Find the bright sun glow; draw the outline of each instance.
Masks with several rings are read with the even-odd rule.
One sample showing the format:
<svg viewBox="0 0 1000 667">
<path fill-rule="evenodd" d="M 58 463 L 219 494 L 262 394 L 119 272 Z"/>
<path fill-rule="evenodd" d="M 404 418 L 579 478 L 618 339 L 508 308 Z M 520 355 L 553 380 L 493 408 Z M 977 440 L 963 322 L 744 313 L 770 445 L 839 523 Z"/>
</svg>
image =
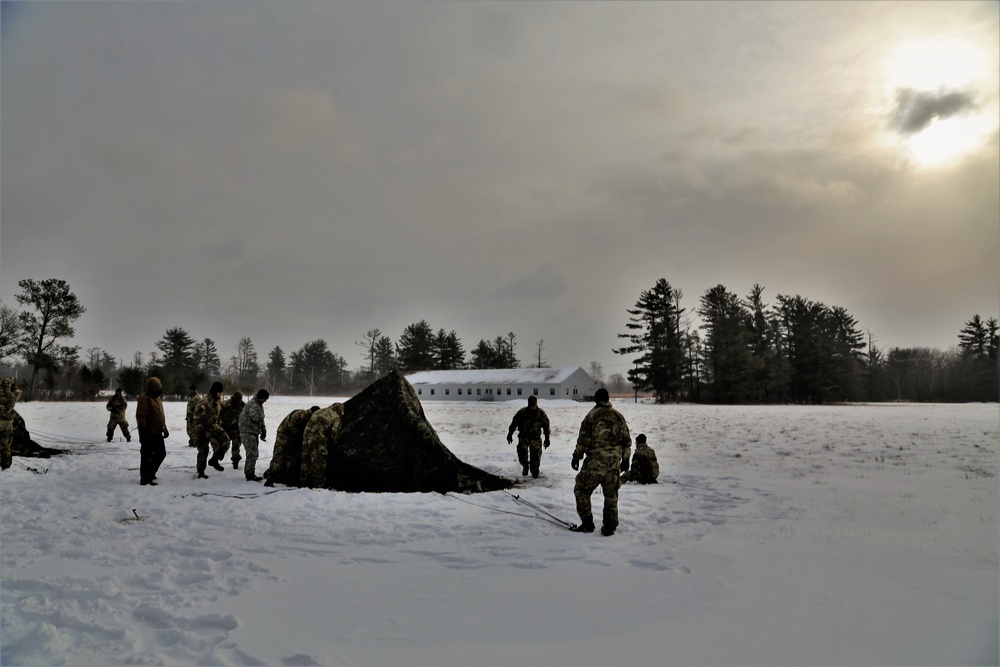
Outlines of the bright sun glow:
<svg viewBox="0 0 1000 667">
<path fill-rule="evenodd" d="M 948 163 L 977 149 L 996 131 L 997 120 L 995 92 L 984 96 L 984 91 L 996 91 L 996 75 L 991 66 L 989 49 L 970 41 L 954 40 L 922 40 L 900 44 L 890 55 L 886 64 L 885 79 L 887 106 L 895 112 L 894 136 L 908 158 L 920 166 L 931 167 Z M 916 102 L 901 111 L 900 94 L 906 90 Z"/>
</svg>

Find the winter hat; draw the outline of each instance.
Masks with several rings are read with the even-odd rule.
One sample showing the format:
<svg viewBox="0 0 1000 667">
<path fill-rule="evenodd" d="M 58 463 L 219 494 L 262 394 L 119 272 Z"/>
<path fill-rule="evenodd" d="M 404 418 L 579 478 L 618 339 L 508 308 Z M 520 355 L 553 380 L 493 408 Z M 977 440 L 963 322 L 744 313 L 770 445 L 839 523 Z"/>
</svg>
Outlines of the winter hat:
<svg viewBox="0 0 1000 667">
<path fill-rule="evenodd" d="M 267 400 L 269 397 L 269 392 L 265 389 L 261 389 L 256 393 L 256 397 L 261 400 Z"/>
<path fill-rule="evenodd" d="M 212 383 L 209 392 L 210 394 L 219 393 L 223 393 L 223 387 L 222 382 L 216 381 Z"/>
<path fill-rule="evenodd" d="M 162 384 L 160 380 L 156 377 L 150 377 L 147 381 L 147 390 L 158 390 L 162 389 Z"/>
<path fill-rule="evenodd" d="M 609 394 L 606 388 L 601 388 L 596 391 L 594 398 L 595 402 L 600 403 L 609 401 Z"/>
<path fill-rule="evenodd" d="M 646 436 L 643 434 L 639 434 L 636 438 L 636 443 L 638 444 L 642 444 L 646 443 Z"/>
<path fill-rule="evenodd" d="M 528 404 L 529 406 L 533 405 L 537 405 L 537 397 L 534 395 L 530 395 L 528 398 Z"/>
</svg>

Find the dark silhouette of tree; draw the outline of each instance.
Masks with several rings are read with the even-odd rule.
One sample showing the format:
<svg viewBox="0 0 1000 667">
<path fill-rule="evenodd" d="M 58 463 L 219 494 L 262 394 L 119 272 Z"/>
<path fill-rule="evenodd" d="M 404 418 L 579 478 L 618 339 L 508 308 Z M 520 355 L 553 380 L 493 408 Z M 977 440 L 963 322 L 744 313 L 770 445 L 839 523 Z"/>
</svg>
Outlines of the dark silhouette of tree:
<svg viewBox="0 0 1000 667">
<path fill-rule="evenodd" d="M 22 327 L 16 310 L 0 302 L 0 361 L 17 353 L 21 347 Z"/>
<path fill-rule="evenodd" d="M 280 346 L 276 346 L 268 353 L 268 361 L 266 369 L 265 388 L 270 392 L 277 392 L 279 387 L 285 387 L 286 367 L 286 361 L 284 353 Z"/>
<path fill-rule="evenodd" d="M 453 330 L 447 333 L 442 327 L 437 333 L 434 339 L 435 370 L 449 370 L 460 369 L 465 366 L 465 352 L 457 333 Z"/>
<path fill-rule="evenodd" d="M 681 316 L 684 311 L 677 306 L 677 295 L 669 282 L 662 278 L 649 290 L 643 291 L 634 308 L 626 310 L 631 315 L 626 326 L 630 333 L 618 334 L 619 338 L 627 340 L 628 344 L 613 351 L 617 354 L 633 356 L 634 367 L 628 371 L 629 381 L 640 391 L 652 391 L 660 403 L 677 397 L 682 388 L 685 375 L 686 358 L 681 339 Z"/>
<path fill-rule="evenodd" d="M 292 353 L 290 357 L 291 375 L 290 383 L 293 390 L 300 389 L 306 390 L 309 395 L 316 395 L 342 386 L 346 369 L 346 363 L 343 358 L 329 350 L 325 340 L 319 339 L 305 344 L 300 350 Z"/>
<path fill-rule="evenodd" d="M 430 325 L 425 319 L 406 326 L 397 343 L 396 357 L 399 368 L 405 373 L 435 369 L 436 364 L 435 353 L 435 337 Z"/>
<path fill-rule="evenodd" d="M 734 403 L 751 401 L 755 393 L 754 373 L 756 369 L 751 347 L 751 315 L 738 296 L 721 285 L 717 285 L 702 296 L 698 313 L 703 321 L 702 328 L 705 332 L 703 357 L 705 374 L 704 381 L 710 396 L 716 402 Z"/>
<path fill-rule="evenodd" d="M 15 296 L 19 304 L 31 306 L 36 312 L 23 311 L 18 315 L 22 332 L 22 349 L 25 359 L 33 368 L 28 393 L 28 400 L 33 399 L 36 380 L 40 370 L 44 369 L 50 374 L 59 368 L 54 355 L 59 340 L 73 337 L 76 331 L 72 325 L 86 310 L 71 291 L 68 282 L 58 279 L 47 279 L 39 281 L 26 279 L 17 282 L 23 291 Z"/>
<path fill-rule="evenodd" d="M 398 368 L 395 348 L 389 336 L 381 336 L 377 341 L 375 346 L 374 365 L 376 379 L 380 379 L 392 371 Z"/>
</svg>

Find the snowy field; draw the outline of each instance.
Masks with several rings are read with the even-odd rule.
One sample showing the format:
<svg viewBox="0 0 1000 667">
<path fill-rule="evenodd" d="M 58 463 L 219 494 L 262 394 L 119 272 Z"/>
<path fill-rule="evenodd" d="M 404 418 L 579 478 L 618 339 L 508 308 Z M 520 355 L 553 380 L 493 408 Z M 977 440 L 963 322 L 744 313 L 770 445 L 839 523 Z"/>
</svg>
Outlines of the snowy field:
<svg viewBox="0 0 1000 667">
<path fill-rule="evenodd" d="M 260 486 L 230 468 L 195 480 L 195 450 L 186 446 L 183 403 L 167 403 L 168 453 L 155 487 L 138 486 L 139 443 L 103 439 L 108 414 L 101 403 L 25 403 L 17 406 L 37 443 L 73 452 L 48 460 L 18 458 L 0 477 L 0 640 L 0 663 L 7 665 L 714 665 L 933 665 L 998 663 L 1000 409 L 994 405 L 930 405 L 730 407 L 617 403 L 635 435 L 645 432 L 660 461 L 660 484 L 621 489 L 621 525 L 615 537 L 571 533 L 502 492 L 465 496 L 429 494 L 360 494 Z M 426 403 L 425 413 L 445 444 L 465 462 L 511 478 L 519 472 L 514 448 L 505 442 L 506 427 L 521 403 Z M 570 456 L 586 404 L 541 401 L 554 427 L 539 479 L 520 482 L 512 493 L 576 524 Z M 334 399 L 275 397 L 266 404 L 269 440 L 262 444 L 258 472 L 267 469 L 277 424 L 290 410 Z"/>
</svg>

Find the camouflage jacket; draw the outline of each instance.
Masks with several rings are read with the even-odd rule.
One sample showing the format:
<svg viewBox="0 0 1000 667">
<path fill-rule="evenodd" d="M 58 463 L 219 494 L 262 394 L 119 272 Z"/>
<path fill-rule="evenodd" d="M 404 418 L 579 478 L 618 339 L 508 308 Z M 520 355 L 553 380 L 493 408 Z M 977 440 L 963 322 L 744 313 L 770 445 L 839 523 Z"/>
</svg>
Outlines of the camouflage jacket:
<svg viewBox="0 0 1000 667">
<path fill-rule="evenodd" d="M 106 409 L 114 415 L 122 415 L 126 412 L 127 406 L 127 399 L 121 394 L 115 393 L 109 400 L 106 405 Z"/>
<path fill-rule="evenodd" d="M 186 421 L 189 425 L 193 423 L 195 411 L 203 397 L 196 391 L 189 392 L 190 393 L 186 408 Z"/>
<path fill-rule="evenodd" d="M 13 420 L 14 414 L 14 407 L 22 392 L 16 386 L 14 378 L 10 377 L 5 377 L 0 383 L 0 422 L 8 422 Z"/>
<path fill-rule="evenodd" d="M 579 460 L 586 454 L 588 458 L 597 457 L 621 460 L 628 460 L 631 454 L 631 438 L 625 418 L 606 401 L 596 405 L 586 416 L 582 422 L 572 459 Z"/>
<path fill-rule="evenodd" d="M 255 396 L 247 402 L 238 417 L 239 430 L 243 433 L 258 435 L 261 439 L 266 439 L 266 432 L 265 415 L 263 405 Z"/>
<path fill-rule="evenodd" d="M 221 402 L 220 415 L 220 424 L 225 431 L 231 435 L 239 431 L 239 421 L 241 413 L 245 407 L 245 403 L 240 396 L 235 396 Z"/>
<path fill-rule="evenodd" d="M 518 429 L 518 441 L 532 442 L 541 440 L 542 432 L 546 438 L 550 436 L 550 424 L 547 415 L 541 408 L 537 407 L 533 410 L 529 407 L 523 407 L 515 413 L 508 430 L 508 436 Z"/>
<path fill-rule="evenodd" d="M 313 414 L 309 409 L 299 409 L 293 411 L 286 416 L 279 425 L 276 437 L 283 437 L 289 441 L 301 444 L 302 438 L 306 427 Z"/>
<path fill-rule="evenodd" d="M 197 431 L 203 433 L 209 432 L 220 425 L 219 421 L 221 408 L 221 401 L 215 399 L 210 392 L 200 400 L 194 411 L 193 419 L 193 423 Z"/>
<path fill-rule="evenodd" d="M 304 430 L 303 439 L 304 443 L 319 440 L 326 442 L 334 441 L 339 433 L 344 410 L 343 403 L 334 403 L 313 413 Z"/>
<path fill-rule="evenodd" d="M 634 455 L 633 455 L 628 476 L 629 480 L 644 483 L 652 483 L 656 481 L 659 475 L 659 468 L 657 458 L 654 450 L 646 444 L 637 444 Z"/>
</svg>

